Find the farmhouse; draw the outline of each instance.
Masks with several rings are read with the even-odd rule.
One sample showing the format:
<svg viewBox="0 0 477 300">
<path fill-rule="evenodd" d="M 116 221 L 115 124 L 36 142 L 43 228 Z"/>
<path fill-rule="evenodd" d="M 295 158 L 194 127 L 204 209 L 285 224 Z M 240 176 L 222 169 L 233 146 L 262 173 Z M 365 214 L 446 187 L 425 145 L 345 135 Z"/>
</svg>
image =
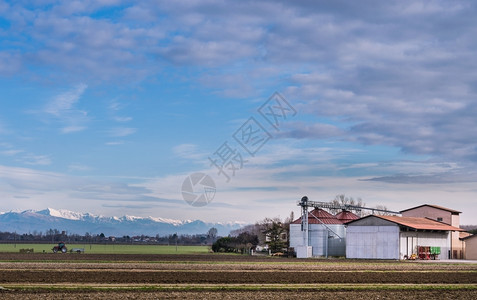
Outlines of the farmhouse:
<svg viewBox="0 0 477 300">
<path fill-rule="evenodd" d="M 346 236 L 346 232 L 344 224 L 347 220 L 348 221 L 360 218 L 353 213 L 344 210 L 335 216 L 322 209 L 317 208 L 308 213 L 308 245 L 311 246 L 311 255 L 299 253 L 298 257 L 319 256 L 345 256 Z M 290 224 L 290 246 L 298 250 L 305 246 L 307 242 L 304 236 L 304 231 L 302 231 L 302 219 L 301 217 Z"/>
<path fill-rule="evenodd" d="M 369 215 L 363 218 L 351 221 L 347 223 L 346 258 L 381 259 L 403 259 L 411 257 L 412 254 L 416 254 L 419 258 L 426 259 L 438 258 L 443 259 L 450 259 L 452 232 L 464 231 L 461 229 L 429 218 Z"/>
</svg>

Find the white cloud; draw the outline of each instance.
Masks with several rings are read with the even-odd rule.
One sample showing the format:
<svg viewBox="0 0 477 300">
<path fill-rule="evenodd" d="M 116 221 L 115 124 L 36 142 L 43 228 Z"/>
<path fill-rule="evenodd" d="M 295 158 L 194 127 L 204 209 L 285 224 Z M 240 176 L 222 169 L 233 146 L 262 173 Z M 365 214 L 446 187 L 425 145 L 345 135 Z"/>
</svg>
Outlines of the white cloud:
<svg viewBox="0 0 477 300">
<path fill-rule="evenodd" d="M 3 75 L 12 75 L 16 73 L 21 70 L 22 65 L 21 56 L 17 53 L 9 53 L 5 51 L 0 51 L 0 74 Z"/>
<path fill-rule="evenodd" d="M 92 171 L 93 169 L 92 167 L 82 164 L 74 163 L 69 165 L 68 168 L 69 171 L 82 171 L 80 172 L 88 171 Z"/>
<path fill-rule="evenodd" d="M 113 118 L 115 119 L 114 120 L 118 122 L 129 122 L 133 120 L 133 118 L 131 117 L 121 117 L 117 116 Z"/>
<path fill-rule="evenodd" d="M 289 122 L 285 125 L 287 130 L 283 133 L 279 134 L 280 137 L 294 138 L 298 139 L 303 138 L 312 139 L 314 138 L 319 139 L 323 139 L 337 137 L 341 136 L 344 134 L 343 130 L 335 126 L 330 124 L 318 123 L 307 124 L 300 122 Z"/>
<path fill-rule="evenodd" d="M 203 208 L 195 208 L 190 212 L 184 209 L 180 213 L 183 217 L 198 216 L 203 219 L 230 221 L 231 214 L 235 220 L 254 222 L 262 219 L 266 216 L 278 216 L 285 217 L 289 215 L 290 211 L 295 211 L 295 215 L 300 213 L 296 203 L 304 194 L 317 201 L 331 201 L 338 194 L 344 194 L 356 198 L 361 198 L 371 207 L 380 204 L 384 205 L 393 210 L 400 210 L 414 206 L 416 202 L 423 203 L 432 203 L 448 206 L 449 199 L 460 199 L 453 202 L 453 208 L 466 211 L 462 218 L 462 223 L 470 223 L 476 207 L 469 207 L 466 203 L 474 198 L 475 189 L 472 182 L 466 183 L 460 183 L 457 189 L 454 183 L 450 184 L 442 182 L 423 185 L 419 182 L 397 183 L 391 183 L 376 181 L 362 181 L 369 178 L 365 176 L 341 176 L 328 173 L 334 168 L 329 169 L 317 164 L 310 163 L 306 165 L 299 165 L 283 167 L 276 166 L 258 167 L 254 165 L 248 165 L 238 171 L 229 183 L 214 169 L 205 169 L 199 171 L 210 175 L 216 183 L 217 188 L 215 197 L 211 203 Z M 150 195 L 183 201 L 180 192 L 181 187 L 188 174 L 183 174 L 152 179 L 148 179 L 138 185 L 146 188 L 151 191 Z M 178 210 L 167 208 L 162 209 L 173 217 Z M 423 167 L 428 168 L 423 164 L 415 163 Z"/>
<path fill-rule="evenodd" d="M 155 66 L 155 62 L 147 58 L 157 47 L 158 40 L 162 35 L 160 26 L 138 26 L 124 22 L 119 22 L 104 18 L 89 16 L 96 10 L 95 5 L 61 5 L 54 5 L 52 9 L 44 10 L 30 17 L 33 25 L 26 28 L 30 36 L 37 44 L 35 51 L 29 54 L 39 65 L 46 68 L 54 66 L 67 73 L 69 78 L 76 79 L 87 77 L 91 82 L 104 81 L 119 79 L 130 82 L 132 77 L 136 82 L 151 73 Z"/>
<path fill-rule="evenodd" d="M 8 149 L 10 150 L 5 150 L 0 152 L 2 155 L 9 156 L 14 156 L 25 152 L 24 150 L 16 149 Z"/>
<path fill-rule="evenodd" d="M 61 129 L 61 132 L 66 134 L 69 133 L 77 132 L 85 130 L 88 127 L 82 126 L 68 126 Z"/>
<path fill-rule="evenodd" d="M 172 150 L 174 154 L 175 155 L 181 158 L 189 159 L 194 160 L 201 160 L 205 161 L 207 156 L 207 153 L 206 153 L 199 151 L 199 147 L 197 145 L 193 144 L 183 144 L 175 146 Z"/>
<path fill-rule="evenodd" d="M 72 111 L 74 104 L 77 103 L 87 87 L 85 84 L 80 84 L 72 90 L 66 92 L 57 96 L 49 103 L 46 105 L 45 112 L 56 116 L 57 117 L 63 117 L 65 113 L 66 115 Z"/>
<path fill-rule="evenodd" d="M 113 141 L 105 143 L 105 145 L 110 146 L 115 146 L 122 145 L 126 142 L 122 141 Z"/>
<path fill-rule="evenodd" d="M 108 106 L 108 112 L 111 116 L 112 120 L 119 123 L 125 123 L 129 122 L 133 120 L 133 118 L 129 116 L 122 116 L 118 115 L 118 112 L 127 108 L 128 104 L 126 104 L 117 100 L 113 100 L 112 102 L 111 100 Z"/>
<path fill-rule="evenodd" d="M 46 155 L 37 155 L 26 151 L 22 149 L 16 149 L 12 144 L 8 143 L 0 143 L 0 147 L 5 149 L 0 151 L 0 155 L 11 157 L 16 161 L 26 165 L 35 166 L 44 166 L 51 165 L 52 161 L 50 156 Z"/>
<path fill-rule="evenodd" d="M 137 130 L 136 128 L 122 127 L 118 127 L 109 130 L 109 135 L 112 137 L 123 137 L 128 136 L 134 134 Z"/>
<path fill-rule="evenodd" d="M 60 131 L 61 133 L 66 134 L 83 131 L 87 129 L 86 124 L 89 120 L 87 112 L 76 107 L 79 101 L 87 88 L 87 85 L 83 84 L 78 84 L 75 88 L 60 94 L 55 97 L 48 103 L 46 105 L 43 111 L 46 115 L 52 118 L 55 122 L 59 123 Z"/>
<path fill-rule="evenodd" d="M 159 205 L 164 199 L 156 198 L 149 195 L 150 191 L 146 188 L 130 184 L 124 183 L 119 179 L 115 179 L 73 176 L 57 172 L 50 172 L 40 171 L 28 168 L 9 167 L 0 165 L 0 198 L 6 201 L 9 199 L 18 199 L 10 203 L 2 202 L 4 209 L 43 209 L 46 207 L 58 207 L 73 210 L 84 211 L 84 207 L 88 207 L 88 211 L 93 213 L 101 211 L 104 213 L 104 207 L 105 201 L 112 204 L 117 203 L 136 205 L 147 203 Z M 84 165 L 72 164 L 71 167 L 75 170 L 81 169 L 87 171 Z"/>
<path fill-rule="evenodd" d="M 246 44 L 243 44 L 238 41 L 231 40 L 227 41 L 203 41 L 180 37 L 176 37 L 173 42 L 173 46 L 171 46 L 159 51 L 162 56 L 178 64 L 201 64 L 209 66 L 215 66 L 224 64 L 243 57 L 255 56 L 258 51 Z"/>
<path fill-rule="evenodd" d="M 27 154 L 23 156 L 22 155 L 21 160 L 22 162 L 27 165 L 41 165 L 46 166 L 44 165 L 49 165 L 53 162 L 52 161 L 50 157 L 46 155 L 41 155 Z"/>
</svg>

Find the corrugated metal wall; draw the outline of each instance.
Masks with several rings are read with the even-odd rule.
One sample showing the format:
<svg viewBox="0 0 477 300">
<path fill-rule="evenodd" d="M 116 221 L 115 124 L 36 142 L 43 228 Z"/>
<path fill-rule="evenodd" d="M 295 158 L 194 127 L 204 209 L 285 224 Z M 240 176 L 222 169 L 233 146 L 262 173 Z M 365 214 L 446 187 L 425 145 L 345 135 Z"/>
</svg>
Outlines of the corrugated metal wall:
<svg viewBox="0 0 477 300">
<path fill-rule="evenodd" d="M 319 224 L 309 224 L 309 245 L 312 246 L 312 250 L 313 256 L 344 256 L 346 252 L 345 251 L 346 244 L 345 240 L 346 232 L 344 225 L 336 224 L 331 224 L 326 226 Z M 290 224 L 290 247 L 296 248 L 299 246 L 303 246 L 303 234 L 300 224 Z M 334 233 L 340 236 L 342 238 L 338 238 Z"/>
<path fill-rule="evenodd" d="M 290 236 L 289 234 L 290 247 L 292 247 L 296 249 L 299 246 L 304 246 L 303 236 L 303 232 L 301 230 L 301 224 L 290 224 Z"/>
<path fill-rule="evenodd" d="M 349 258 L 377 259 L 399 259 L 399 226 L 348 226 L 346 240 L 346 257 Z"/>
</svg>

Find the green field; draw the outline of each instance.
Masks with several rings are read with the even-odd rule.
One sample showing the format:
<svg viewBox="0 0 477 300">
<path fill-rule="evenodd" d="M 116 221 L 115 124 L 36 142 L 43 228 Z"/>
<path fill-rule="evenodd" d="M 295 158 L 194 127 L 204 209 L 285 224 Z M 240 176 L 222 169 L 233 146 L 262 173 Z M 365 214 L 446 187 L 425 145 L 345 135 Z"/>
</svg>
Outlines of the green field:
<svg viewBox="0 0 477 300">
<path fill-rule="evenodd" d="M 170 245 L 172 246 L 164 245 L 129 245 L 107 244 L 67 244 L 68 251 L 73 248 L 84 248 L 86 254 L 90 253 L 91 254 L 195 254 L 208 253 L 210 246 L 178 246 Z M 55 244 L 0 244 L 0 252 L 20 252 L 20 249 L 34 249 L 35 254 L 44 252 L 48 253 L 52 253 L 52 249 Z"/>
</svg>

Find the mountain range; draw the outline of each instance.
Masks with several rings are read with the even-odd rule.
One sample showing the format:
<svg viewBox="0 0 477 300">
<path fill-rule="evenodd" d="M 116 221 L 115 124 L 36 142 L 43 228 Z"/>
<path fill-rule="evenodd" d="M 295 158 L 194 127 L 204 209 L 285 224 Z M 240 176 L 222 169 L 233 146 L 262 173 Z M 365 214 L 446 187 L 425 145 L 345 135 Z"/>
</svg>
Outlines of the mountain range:
<svg viewBox="0 0 477 300">
<path fill-rule="evenodd" d="M 206 234 L 210 228 L 215 227 L 218 231 L 218 235 L 225 236 L 229 234 L 231 230 L 237 229 L 244 225 L 238 222 L 232 223 L 207 223 L 200 220 L 179 220 L 149 217 L 136 217 L 127 215 L 120 217 L 111 217 L 99 216 L 88 213 L 80 213 L 62 209 L 48 208 L 40 211 L 28 210 L 17 212 L 12 211 L 0 213 L 0 231 L 5 232 L 15 232 L 20 234 L 24 233 L 45 232 L 50 229 L 56 229 L 60 231 L 65 231 L 69 234 L 98 234 L 103 233 L 107 236 L 124 236 L 145 235 L 154 236 L 158 234 L 162 236 L 176 233 L 180 235 Z"/>
</svg>

